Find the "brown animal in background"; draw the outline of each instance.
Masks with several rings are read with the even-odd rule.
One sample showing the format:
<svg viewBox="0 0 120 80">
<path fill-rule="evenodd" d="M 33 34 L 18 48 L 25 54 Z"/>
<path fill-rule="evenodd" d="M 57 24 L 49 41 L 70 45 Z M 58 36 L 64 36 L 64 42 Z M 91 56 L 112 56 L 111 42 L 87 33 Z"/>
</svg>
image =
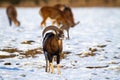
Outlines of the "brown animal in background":
<svg viewBox="0 0 120 80">
<path fill-rule="evenodd" d="M 74 20 L 73 15 L 71 9 L 71 8 L 61 4 L 56 4 L 56 5 L 52 7 L 50 6 L 45 6 L 40 9 L 40 13 L 43 19 L 43 22 L 42 20 L 41 25 L 45 25 L 46 27 L 46 22 L 47 18 L 50 18 L 55 20 L 53 21 L 52 22 L 53 26 L 56 22 L 57 24 L 62 30 L 66 30 L 67 32 L 67 39 L 71 38 L 69 36 L 69 30 L 72 26 L 73 27 L 79 23 L 80 22 L 75 23 Z M 62 27 L 60 26 L 62 23 Z M 62 11 L 61 9 L 62 7 Z"/>
<path fill-rule="evenodd" d="M 66 6 L 65 7 L 63 11 L 63 12 L 67 18 L 70 25 L 70 27 L 74 27 L 75 25 L 79 24 L 79 20 L 76 24 L 74 21 L 74 19 L 72 11 L 70 7 Z"/>
<path fill-rule="evenodd" d="M 49 26 L 47 27 L 43 30 L 43 34 L 42 35 L 44 36 L 43 43 L 43 51 L 45 56 L 46 62 L 46 66 L 45 71 L 48 72 L 49 72 L 51 68 L 52 73 L 54 73 L 53 58 L 55 55 L 57 58 L 57 62 L 56 60 L 57 64 L 58 74 L 62 73 L 60 71 L 60 55 L 62 51 L 62 47 L 63 49 L 62 44 L 62 38 L 64 38 L 64 36 L 63 31 L 58 28 L 59 27 L 53 26 Z M 50 30 L 53 30 L 55 32 L 50 32 L 46 33 L 46 32 Z M 44 35 L 45 34 L 45 37 Z"/>
<path fill-rule="evenodd" d="M 56 22 L 59 27 L 60 27 L 61 24 L 64 26 L 60 29 L 65 29 L 66 26 L 67 28 L 70 27 L 70 23 L 69 25 L 68 20 L 66 17 L 63 13 L 63 12 L 58 9 L 58 8 L 47 6 L 45 6 L 41 8 L 40 11 L 40 15 L 42 16 L 43 20 L 41 23 L 41 26 L 44 26 L 42 25 L 46 26 L 46 22 L 47 18 L 50 18 L 54 20 L 52 23 L 54 25 Z M 69 40 L 69 35 L 68 38 Z M 68 30 L 67 31 L 68 33 Z"/>
<path fill-rule="evenodd" d="M 75 25 L 79 24 L 79 21 L 76 23 L 75 24 L 73 14 L 71 8 L 65 5 L 61 4 L 56 4 L 54 7 L 62 11 L 66 18 L 69 25 L 70 26 L 64 26 L 64 24 L 61 28 L 62 30 L 66 30 L 67 32 L 67 34 L 68 38 L 67 36 L 68 40 L 70 38 L 69 35 L 69 30 L 70 28 L 75 26 Z"/>
<path fill-rule="evenodd" d="M 56 21 L 57 23 L 58 27 L 61 23 L 65 25 L 69 25 L 65 16 L 62 12 L 63 11 L 61 11 L 58 9 L 54 7 L 46 6 L 45 6 L 41 8 L 40 11 L 40 15 L 42 16 L 43 20 L 41 23 L 41 26 L 46 26 L 46 22 L 47 18 L 49 18 L 55 21 L 52 22 L 53 26 L 54 25 Z"/>
<path fill-rule="evenodd" d="M 20 23 L 17 19 L 17 12 L 14 6 L 13 5 L 9 5 L 6 10 L 6 11 L 8 18 L 10 26 L 12 25 L 12 20 L 16 26 L 20 26 Z"/>
<path fill-rule="evenodd" d="M 74 21 L 74 19 L 72 11 L 70 7 L 63 4 L 58 4 L 54 5 L 54 7 L 62 11 L 64 15 L 65 15 L 67 19 L 69 24 L 70 24 L 70 27 L 74 27 L 75 25 L 79 24 L 79 20 L 76 24 Z"/>
</svg>

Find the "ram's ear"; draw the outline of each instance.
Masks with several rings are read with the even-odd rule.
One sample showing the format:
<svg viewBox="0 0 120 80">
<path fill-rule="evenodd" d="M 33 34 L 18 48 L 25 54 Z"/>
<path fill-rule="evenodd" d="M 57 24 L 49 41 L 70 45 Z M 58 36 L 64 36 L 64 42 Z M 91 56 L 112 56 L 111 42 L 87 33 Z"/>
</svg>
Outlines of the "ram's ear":
<svg viewBox="0 0 120 80">
<path fill-rule="evenodd" d="M 60 33 L 60 29 L 58 27 L 54 26 L 49 26 L 45 28 L 42 33 L 42 36 L 44 36 L 44 35 L 47 31 L 52 30 L 53 30 L 57 35 L 59 31 Z"/>
</svg>

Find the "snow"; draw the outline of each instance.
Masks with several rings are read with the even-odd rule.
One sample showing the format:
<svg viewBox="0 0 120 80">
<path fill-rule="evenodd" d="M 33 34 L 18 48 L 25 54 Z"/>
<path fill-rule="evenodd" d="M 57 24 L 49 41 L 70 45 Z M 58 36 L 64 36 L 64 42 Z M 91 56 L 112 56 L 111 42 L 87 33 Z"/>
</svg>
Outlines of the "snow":
<svg viewBox="0 0 120 80">
<path fill-rule="evenodd" d="M 70 40 L 63 39 L 63 51 L 66 52 L 70 52 L 65 58 L 61 60 L 61 75 L 57 75 L 57 70 L 55 67 L 55 72 L 54 74 L 48 73 L 45 72 L 45 61 L 44 56 L 43 54 L 39 54 L 35 57 L 21 58 L 21 57 L 18 52 L 15 52 L 18 56 L 11 58 L 0 59 L 0 80 L 120 80 L 120 27 L 120 8 L 96 8 L 92 7 L 94 8 L 72 8 L 72 9 L 74 16 L 76 22 L 80 20 L 80 24 L 76 25 L 75 27 L 70 29 Z M 17 27 L 13 24 L 10 28 L 8 21 L 5 10 L 5 8 L 0 8 L 0 49 L 8 48 L 8 47 L 12 48 L 16 48 L 24 51 L 40 47 L 42 47 L 42 35 L 41 35 L 43 28 L 40 27 L 40 23 L 42 20 L 41 16 L 39 14 L 39 8 L 17 8 L 18 14 L 18 18 L 21 23 L 21 27 Z M 21 44 L 21 42 L 27 41 L 30 40 L 36 41 L 31 44 Z M 98 50 L 93 53 L 96 55 L 92 56 L 90 54 L 90 48 Z M 3 52 L 5 51 L 0 51 L 0 55 L 7 55 L 12 54 L 14 53 Z M 104 47 L 100 47 L 97 45 L 107 45 Z M 48 20 L 46 25 L 50 25 L 51 24 Z M 5 63 L 11 63 L 11 65 L 5 65 Z"/>
</svg>

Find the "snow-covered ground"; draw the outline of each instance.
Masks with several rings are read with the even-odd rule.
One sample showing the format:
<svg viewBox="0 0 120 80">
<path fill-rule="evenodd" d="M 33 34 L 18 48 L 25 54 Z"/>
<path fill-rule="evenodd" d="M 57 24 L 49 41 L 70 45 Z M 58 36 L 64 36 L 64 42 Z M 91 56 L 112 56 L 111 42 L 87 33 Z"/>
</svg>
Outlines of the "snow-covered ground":
<svg viewBox="0 0 120 80">
<path fill-rule="evenodd" d="M 72 9 L 74 16 L 76 22 L 80 20 L 80 24 L 76 25 L 75 27 L 70 29 L 70 40 L 66 40 L 66 38 L 63 42 L 63 52 L 69 52 L 71 53 L 67 54 L 65 58 L 61 60 L 61 75 L 57 75 L 57 70 L 55 67 L 55 72 L 54 74 L 48 73 L 45 72 L 45 62 L 44 55 L 42 54 L 37 54 L 36 57 L 21 58 L 21 56 L 19 52 L 9 53 L 4 51 L 0 51 L 0 55 L 7 55 L 14 54 L 18 55 L 18 56 L 11 58 L 6 58 L 0 59 L 0 80 L 120 80 L 120 8 L 72 8 Z M 10 27 L 8 21 L 5 10 L 5 8 L 0 8 L 0 50 L 8 48 L 15 48 L 19 50 L 26 51 L 32 49 L 38 48 L 42 48 L 42 37 L 41 35 L 43 28 L 40 27 L 40 23 L 42 19 L 39 14 L 39 8 L 17 8 L 18 14 L 18 18 L 21 23 L 21 27 L 17 27 L 14 25 Z M 35 41 L 30 44 L 22 44 L 22 42 L 26 41 L 30 41 L 29 40 Z M 47 25 L 50 25 L 50 22 L 48 20 Z M 91 49 L 94 50 L 92 54 Z"/>
</svg>

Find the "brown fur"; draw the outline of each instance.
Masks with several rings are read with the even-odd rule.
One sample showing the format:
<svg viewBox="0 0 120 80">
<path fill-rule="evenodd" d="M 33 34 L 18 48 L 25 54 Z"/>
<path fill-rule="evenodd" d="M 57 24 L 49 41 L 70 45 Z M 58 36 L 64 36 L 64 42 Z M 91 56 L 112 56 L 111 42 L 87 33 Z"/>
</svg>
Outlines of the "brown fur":
<svg viewBox="0 0 120 80">
<path fill-rule="evenodd" d="M 75 25 L 79 24 L 79 22 L 75 23 L 74 21 L 74 17 L 72 11 L 70 7 L 62 4 L 57 4 L 53 7 L 55 7 L 62 11 L 65 16 L 69 25 L 70 26 L 65 26 L 64 24 L 61 28 L 62 30 L 66 30 L 67 32 L 67 39 L 71 38 L 69 36 L 69 30 L 70 28 L 75 26 Z M 63 7 L 64 7 L 64 8 L 63 9 Z M 62 7 L 62 10 L 61 9 Z"/>
<path fill-rule="evenodd" d="M 63 12 L 66 16 L 70 25 L 70 27 L 74 27 L 75 24 L 72 11 L 70 7 L 67 6 L 66 5 L 63 11 Z"/>
<path fill-rule="evenodd" d="M 41 25 L 45 25 L 46 27 L 46 22 L 47 18 L 50 18 L 55 20 L 51 23 L 54 25 L 54 23 L 58 23 L 57 24 L 59 27 L 61 23 L 63 25 L 60 27 L 62 30 L 66 30 L 67 32 L 67 39 L 69 39 L 69 30 L 72 26 L 73 27 L 79 23 L 80 22 L 76 23 L 75 24 L 74 19 L 73 14 L 71 8 L 65 5 L 61 4 L 57 4 L 52 7 L 50 6 L 45 6 L 40 9 L 40 13 L 43 19 L 43 22 L 42 20 Z"/>
<path fill-rule="evenodd" d="M 57 62 L 58 74 L 62 73 L 60 71 L 60 64 L 59 66 L 60 60 L 60 55 L 62 51 L 62 41 L 61 37 L 63 37 L 63 33 L 62 35 L 60 31 L 60 34 L 59 31 L 55 31 L 57 33 L 50 32 L 46 34 L 43 40 L 43 51 L 45 55 L 46 63 L 46 70 L 45 68 L 46 72 L 49 72 L 47 71 L 51 69 L 53 74 L 54 72 L 54 68 L 52 62 L 53 64 L 53 59 L 55 55 L 57 58 Z M 54 26 L 49 26 L 48 28 L 47 26 L 43 32 L 44 34 L 44 31 L 52 29 L 52 28 L 49 27 L 56 27 Z M 54 30 L 57 28 L 57 27 L 53 29 Z M 49 64 L 49 68 L 48 66 Z M 51 29 L 48 29 L 49 28 Z"/>
<path fill-rule="evenodd" d="M 57 4 L 52 7 L 54 7 L 60 10 L 61 11 L 63 11 L 65 7 L 65 5 L 63 4 Z"/>
<path fill-rule="evenodd" d="M 46 6 L 45 6 L 41 8 L 40 11 L 40 15 L 42 16 L 43 20 L 41 23 L 41 25 L 45 25 L 46 27 L 46 22 L 47 18 L 50 18 L 56 20 L 53 22 L 52 23 L 53 25 L 56 21 L 57 22 L 58 26 L 62 23 L 62 24 L 67 25 L 69 25 L 67 20 L 65 16 L 62 12 L 63 11 L 61 11 L 58 9 L 54 7 Z"/>
<path fill-rule="evenodd" d="M 44 42 L 43 43 L 45 44 L 43 46 L 44 53 L 46 57 L 46 72 L 48 72 L 47 68 L 48 69 L 48 65 L 49 65 L 50 69 L 52 70 L 52 73 L 54 73 L 54 68 L 52 63 L 53 63 L 53 58 L 54 56 L 57 56 L 57 65 L 59 65 L 60 62 L 60 53 L 62 52 L 62 40 L 59 39 L 58 36 L 52 33 L 47 33 L 47 35 L 46 35 L 47 37 L 44 38 Z M 58 68 L 58 74 L 60 74 L 59 68 Z M 49 61 L 49 64 L 48 64 L 48 61 Z M 48 53 L 46 54 L 46 53 Z M 48 38 L 47 37 L 48 37 Z M 47 39 L 46 39 L 47 38 Z"/>
<path fill-rule="evenodd" d="M 12 20 L 16 26 L 20 26 L 20 23 L 17 19 L 17 12 L 14 6 L 13 5 L 9 5 L 6 9 L 6 11 L 8 18 L 10 26 L 12 25 Z"/>
</svg>

